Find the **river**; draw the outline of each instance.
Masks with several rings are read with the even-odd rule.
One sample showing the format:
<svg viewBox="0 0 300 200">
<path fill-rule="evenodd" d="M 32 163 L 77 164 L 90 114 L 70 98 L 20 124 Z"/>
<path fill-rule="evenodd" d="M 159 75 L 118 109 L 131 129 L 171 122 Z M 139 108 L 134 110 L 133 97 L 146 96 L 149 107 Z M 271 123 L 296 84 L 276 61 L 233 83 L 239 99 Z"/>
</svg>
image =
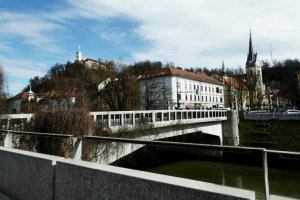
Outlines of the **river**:
<svg viewBox="0 0 300 200">
<path fill-rule="evenodd" d="M 252 166 L 241 164 L 234 164 L 223 162 L 192 160 L 186 160 L 184 161 L 179 161 L 149 169 L 146 171 L 167 175 L 185 178 L 207 182 L 228 186 L 256 191 L 256 199 L 260 200 L 264 199 L 264 190 L 263 167 Z M 293 170 L 286 170 L 274 168 L 269 168 L 270 193 L 283 196 L 298 198 L 300 198 L 300 175 L 299 171 Z"/>
</svg>

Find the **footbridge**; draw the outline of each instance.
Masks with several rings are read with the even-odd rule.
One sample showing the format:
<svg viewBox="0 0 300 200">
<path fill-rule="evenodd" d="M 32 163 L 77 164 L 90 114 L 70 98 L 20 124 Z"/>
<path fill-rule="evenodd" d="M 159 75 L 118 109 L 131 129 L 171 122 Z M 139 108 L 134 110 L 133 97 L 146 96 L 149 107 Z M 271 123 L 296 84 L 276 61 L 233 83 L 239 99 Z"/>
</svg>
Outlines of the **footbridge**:
<svg viewBox="0 0 300 200">
<path fill-rule="evenodd" d="M 219 145 L 226 144 L 236 144 L 229 141 L 228 138 L 233 141 L 238 136 L 237 123 L 232 123 L 232 113 L 228 114 L 226 110 L 146 110 L 144 111 L 121 111 L 99 112 L 90 112 L 90 114 L 96 124 L 111 132 L 111 136 L 121 133 L 128 133 L 128 137 L 136 139 L 153 141 L 194 133 L 198 133 L 200 132 L 208 136 L 206 143 Z M 126 143 L 118 144 L 114 143 L 110 144 L 104 143 L 97 147 L 99 155 L 103 155 L 104 151 L 109 156 L 99 156 L 93 159 L 95 161 L 104 164 L 109 164 L 143 147 L 145 145 L 137 144 L 130 144 Z M 8 115 L 2 116 L 2 129 L 21 130 L 24 123 L 30 121 L 34 114 L 12 114 Z M 81 151 L 82 141 L 79 137 L 75 144 L 75 158 L 81 159 L 82 155 Z"/>
</svg>

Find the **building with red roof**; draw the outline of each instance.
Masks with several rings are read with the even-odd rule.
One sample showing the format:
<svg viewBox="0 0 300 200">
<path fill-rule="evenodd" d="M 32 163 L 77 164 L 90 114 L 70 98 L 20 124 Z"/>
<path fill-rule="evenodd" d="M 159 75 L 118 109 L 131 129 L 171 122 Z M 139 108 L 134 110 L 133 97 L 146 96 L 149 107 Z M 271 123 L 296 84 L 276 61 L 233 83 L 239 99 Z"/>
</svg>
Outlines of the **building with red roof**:
<svg viewBox="0 0 300 200">
<path fill-rule="evenodd" d="M 31 90 L 31 86 L 30 85 L 30 90 L 27 92 L 22 92 L 8 99 L 8 108 L 9 112 L 14 113 L 26 113 L 33 112 L 35 108 L 36 94 Z"/>
<path fill-rule="evenodd" d="M 235 106 L 235 101 L 237 101 L 236 104 L 238 110 L 246 110 L 248 107 L 250 103 L 249 100 L 249 89 L 246 85 L 246 80 L 242 79 L 239 79 L 234 77 L 230 77 L 226 75 L 223 76 L 223 81 L 225 85 L 224 90 L 224 100 L 225 98 L 224 104 L 225 102 L 225 107 L 234 108 Z"/>
<path fill-rule="evenodd" d="M 141 103 L 140 108 L 143 109 L 198 109 L 203 108 L 224 107 L 224 96 L 223 83 L 215 79 L 204 74 L 191 72 L 171 67 L 167 67 L 147 72 L 140 80 L 141 96 Z"/>
</svg>

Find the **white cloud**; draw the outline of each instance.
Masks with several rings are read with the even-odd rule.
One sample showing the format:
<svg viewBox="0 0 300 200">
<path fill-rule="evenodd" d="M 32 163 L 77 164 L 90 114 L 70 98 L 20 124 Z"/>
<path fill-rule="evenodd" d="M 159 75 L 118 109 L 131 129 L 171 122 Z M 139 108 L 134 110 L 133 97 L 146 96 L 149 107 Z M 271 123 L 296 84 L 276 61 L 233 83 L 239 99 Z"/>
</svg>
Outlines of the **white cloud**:
<svg viewBox="0 0 300 200">
<path fill-rule="evenodd" d="M 32 14 L 13 13 L 9 12 L 0 12 L 0 34 L 5 36 L 6 38 L 11 37 L 21 37 L 24 44 L 30 45 L 35 47 L 46 52 L 59 52 L 63 50 L 57 45 L 58 41 L 54 39 L 52 34 L 64 27 L 56 23 L 55 23 L 48 19 L 38 15 Z"/>
<path fill-rule="evenodd" d="M 0 52 L 12 52 L 13 50 L 13 48 L 12 48 L 10 43 L 5 41 L 0 41 Z"/>
<path fill-rule="evenodd" d="M 78 0 L 67 1 L 73 6 L 72 11 L 76 10 L 78 15 L 82 17 L 97 19 L 117 18 L 121 17 L 138 23 L 135 32 L 140 38 L 152 44 L 143 50 L 132 51 L 133 59 L 140 60 L 149 59 L 165 61 L 172 61 L 176 64 L 182 66 L 207 66 L 216 67 L 221 65 L 221 60 L 224 59 L 227 64 L 233 66 L 244 65 L 246 58 L 249 33 L 249 28 L 253 28 L 254 43 L 261 59 L 266 59 L 270 58 L 269 47 L 269 43 L 272 42 L 273 50 L 278 59 L 289 57 L 295 57 L 300 55 L 300 51 L 298 47 L 300 43 L 300 29 L 298 21 L 300 17 L 300 2 L 295 0 L 278 1 L 270 0 L 258 1 L 248 0 L 241 1 L 231 0 L 224 1 L 222 0 L 203 1 L 197 0 L 147 0 L 143 1 L 137 0 L 129 0 L 125 1 L 113 0 L 108 1 L 104 0 L 88 0 L 83 3 Z"/>
<path fill-rule="evenodd" d="M 7 75 L 15 78 L 16 79 L 20 78 L 23 79 L 27 79 L 27 80 L 34 77 L 35 76 L 42 76 L 46 74 L 43 71 L 46 69 L 47 65 L 43 63 L 35 62 L 26 60 L 16 59 L 10 59 L 0 56 L 0 62 L 2 65 L 4 71 Z"/>
</svg>

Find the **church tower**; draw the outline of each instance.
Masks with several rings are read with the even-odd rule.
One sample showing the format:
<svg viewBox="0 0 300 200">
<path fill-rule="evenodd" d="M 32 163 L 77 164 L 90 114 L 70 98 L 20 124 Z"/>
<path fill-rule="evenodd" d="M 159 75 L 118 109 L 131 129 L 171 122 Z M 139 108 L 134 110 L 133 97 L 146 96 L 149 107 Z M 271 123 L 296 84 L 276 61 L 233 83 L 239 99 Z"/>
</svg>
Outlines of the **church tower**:
<svg viewBox="0 0 300 200">
<path fill-rule="evenodd" d="M 81 61 L 82 59 L 82 54 L 80 50 L 80 46 L 79 44 L 79 49 L 76 53 L 76 61 Z"/>
<path fill-rule="evenodd" d="M 249 49 L 246 65 L 247 87 L 248 85 L 249 90 L 254 94 L 250 95 L 253 97 L 251 102 L 251 98 L 250 100 L 250 105 L 252 108 L 254 102 L 255 102 L 261 106 L 263 103 L 264 96 L 265 92 L 265 87 L 263 83 L 262 74 L 262 68 L 260 62 L 258 58 L 257 52 L 254 51 L 252 39 L 251 31 L 250 29 Z"/>
</svg>

